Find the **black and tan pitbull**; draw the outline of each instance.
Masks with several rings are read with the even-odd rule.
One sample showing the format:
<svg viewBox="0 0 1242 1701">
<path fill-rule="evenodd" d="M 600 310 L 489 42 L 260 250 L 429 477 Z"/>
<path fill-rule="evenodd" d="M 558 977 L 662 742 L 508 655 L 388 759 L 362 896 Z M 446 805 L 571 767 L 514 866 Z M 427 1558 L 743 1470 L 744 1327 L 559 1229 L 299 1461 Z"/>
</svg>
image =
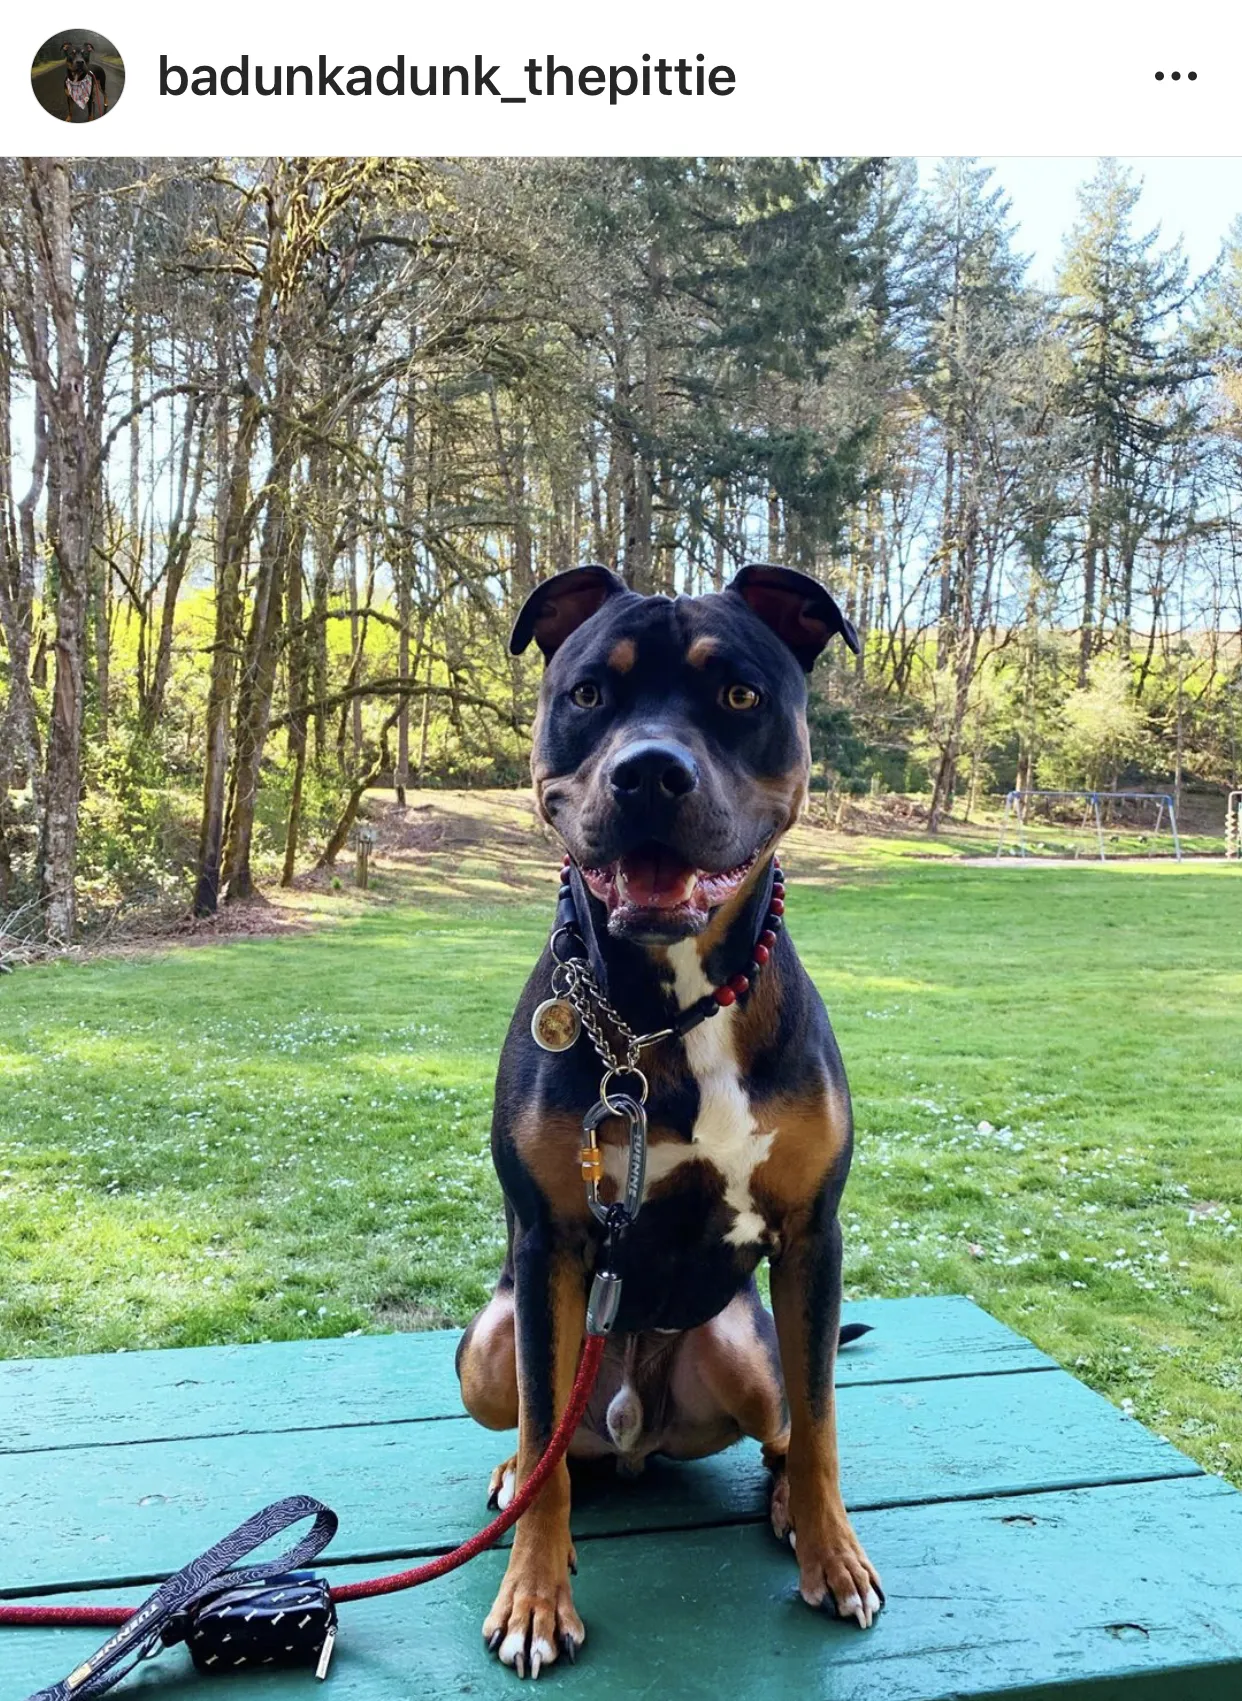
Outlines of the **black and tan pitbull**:
<svg viewBox="0 0 1242 1701">
<path fill-rule="evenodd" d="M 591 1407 L 570 1448 L 575 1457 L 613 1456 L 631 1472 L 652 1452 L 683 1459 L 710 1455 L 747 1434 L 759 1441 L 774 1476 L 771 1524 L 795 1548 L 803 1599 L 868 1627 L 882 1602 L 878 1577 L 853 1532 L 840 1495 L 833 1384 L 841 1290 L 839 1203 L 852 1155 L 851 1107 L 843 1066 L 821 999 L 782 930 L 753 989 L 686 1034 L 644 1051 L 651 1128 L 644 1205 L 625 1246 L 621 1308 Z M 747 566 L 723 594 L 672 598 L 636 595 L 602 566 L 570 570 L 538 587 L 519 614 L 510 643 L 517 654 L 534 639 L 546 658 L 531 760 L 538 808 L 568 850 L 578 920 L 596 976 L 616 1010 L 637 1033 L 659 1029 L 748 966 L 771 899 L 773 853 L 805 801 L 809 764 L 805 676 L 834 632 L 857 648 L 852 626 L 820 584 L 790 569 Z M 586 1033 L 560 1055 L 542 1051 L 531 1036 L 531 1013 L 549 995 L 554 961 L 546 949 L 526 987 L 500 1058 L 492 1146 L 506 1201 L 509 1251 L 493 1298 L 466 1330 L 457 1361 L 465 1407 L 484 1426 L 519 1429 L 518 1454 L 493 1474 L 492 1499 L 503 1506 L 539 1459 L 573 1384 L 598 1240 L 579 1169 L 583 1117 L 598 1100 L 602 1065 Z M 489 1647 L 523 1676 L 577 1652 L 585 1633 L 571 1596 L 570 1474 L 563 1463 L 518 1525 L 503 1585 L 482 1629 Z M 623 1177 L 625 1126 L 618 1120 L 603 1124 L 606 1172 L 615 1187 Z M 760 1303 L 753 1272 L 768 1257 L 774 1316 Z"/>
<path fill-rule="evenodd" d="M 90 121 L 107 111 L 106 73 L 103 67 L 92 62 L 94 47 L 92 43 L 71 44 L 67 42 L 62 44 L 66 65 L 64 82 L 66 99 L 66 121 L 72 122 L 75 105 L 84 115 L 84 121 Z"/>
</svg>

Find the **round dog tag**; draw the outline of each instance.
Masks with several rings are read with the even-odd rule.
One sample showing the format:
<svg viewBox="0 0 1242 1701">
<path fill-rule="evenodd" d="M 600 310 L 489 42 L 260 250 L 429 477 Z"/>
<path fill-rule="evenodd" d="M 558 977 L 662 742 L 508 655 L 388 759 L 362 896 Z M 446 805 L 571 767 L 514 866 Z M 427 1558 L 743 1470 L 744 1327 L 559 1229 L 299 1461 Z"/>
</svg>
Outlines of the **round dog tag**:
<svg viewBox="0 0 1242 1701">
<path fill-rule="evenodd" d="M 540 1003 L 533 1014 L 531 1024 L 532 1037 L 544 1051 L 556 1053 L 569 1049 L 576 1041 L 581 1031 L 581 1022 L 577 1011 L 566 999 L 553 997 Z"/>
</svg>

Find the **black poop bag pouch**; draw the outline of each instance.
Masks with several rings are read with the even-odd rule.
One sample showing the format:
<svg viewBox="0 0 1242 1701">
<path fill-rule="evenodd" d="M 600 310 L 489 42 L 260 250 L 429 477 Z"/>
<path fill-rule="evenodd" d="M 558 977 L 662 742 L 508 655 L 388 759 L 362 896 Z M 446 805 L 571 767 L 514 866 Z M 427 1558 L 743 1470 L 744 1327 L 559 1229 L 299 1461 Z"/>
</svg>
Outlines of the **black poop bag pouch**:
<svg viewBox="0 0 1242 1701">
<path fill-rule="evenodd" d="M 337 1514 L 311 1496 L 292 1495 L 263 1509 L 159 1586 L 108 1640 L 64 1679 L 29 1697 L 27 1701 L 83 1701 L 103 1694 L 140 1663 L 184 1640 L 198 1671 L 212 1675 L 270 1667 L 315 1664 L 318 1675 L 325 1676 L 336 1634 L 336 1612 L 326 1580 L 300 1568 L 314 1560 L 337 1532 Z M 242 1567 L 237 1563 L 294 1524 L 308 1517 L 314 1520 L 310 1530 L 274 1561 Z"/>
<path fill-rule="evenodd" d="M 292 1572 L 238 1586 L 226 1586 L 202 1599 L 161 1632 L 165 1644 L 184 1639 L 196 1669 L 205 1675 L 224 1675 L 257 1667 L 318 1666 L 324 1676 L 336 1633 L 337 1616 L 326 1579 L 309 1572 Z"/>
</svg>

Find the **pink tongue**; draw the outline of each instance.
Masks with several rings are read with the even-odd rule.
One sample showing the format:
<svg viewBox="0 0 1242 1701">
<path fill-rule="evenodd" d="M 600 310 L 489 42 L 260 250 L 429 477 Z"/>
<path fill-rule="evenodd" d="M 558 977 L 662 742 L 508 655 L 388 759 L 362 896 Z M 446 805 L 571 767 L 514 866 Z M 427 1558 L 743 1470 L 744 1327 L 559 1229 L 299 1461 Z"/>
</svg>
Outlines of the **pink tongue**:
<svg viewBox="0 0 1242 1701">
<path fill-rule="evenodd" d="M 686 901 L 688 880 L 692 873 L 692 868 L 666 849 L 655 847 L 631 853 L 620 860 L 619 869 L 624 878 L 626 900 L 642 908 L 672 908 Z"/>
</svg>

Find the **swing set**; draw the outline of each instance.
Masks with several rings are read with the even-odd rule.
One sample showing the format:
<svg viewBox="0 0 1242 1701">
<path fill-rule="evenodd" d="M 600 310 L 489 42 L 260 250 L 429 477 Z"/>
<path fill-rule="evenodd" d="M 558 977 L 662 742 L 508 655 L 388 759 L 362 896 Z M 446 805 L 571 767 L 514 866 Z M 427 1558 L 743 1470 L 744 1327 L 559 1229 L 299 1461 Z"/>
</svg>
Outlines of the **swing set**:
<svg viewBox="0 0 1242 1701">
<path fill-rule="evenodd" d="M 1050 814 L 1059 802 L 1067 806 L 1076 801 L 1082 805 L 1081 816 L 1077 824 L 1080 831 L 1093 827 L 1099 862 L 1107 861 L 1105 833 L 1106 816 L 1116 817 L 1119 805 L 1156 804 L 1155 822 L 1150 831 L 1153 837 L 1159 834 L 1166 818 L 1176 860 L 1183 860 L 1173 797 L 1169 794 L 1126 791 L 1031 789 L 1014 789 L 1006 795 L 998 839 L 997 856 L 1016 855 L 1025 859 L 1029 856 L 1028 835 L 1033 810 L 1038 809 L 1041 800 L 1048 803 Z M 1011 827 L 1016 828 L 1016 842 L 1006 851 Z M 1233 815 L 1235 842 L 1237 836 L 1236 807 Z"/>
</svg>

